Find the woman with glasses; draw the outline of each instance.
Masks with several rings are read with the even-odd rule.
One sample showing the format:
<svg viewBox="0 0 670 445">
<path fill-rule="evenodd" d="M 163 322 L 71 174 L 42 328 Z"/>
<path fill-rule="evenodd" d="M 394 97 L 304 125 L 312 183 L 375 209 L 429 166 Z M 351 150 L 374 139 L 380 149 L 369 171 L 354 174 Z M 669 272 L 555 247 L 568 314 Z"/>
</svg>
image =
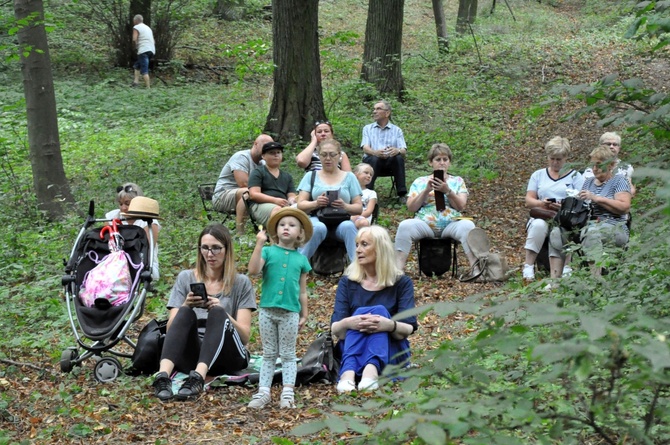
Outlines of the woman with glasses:
<svg viewBox="0 0 670 445">
<path fill-rule="evenodd" d="M 153 383 L 155 394 L 161 401 L 195 399 L 203 392 L 207 374 L 214 376 L 233 373 L 247 367 L 249 355 L 245 347 L 250 337 L 252 312 L 257 309 L 254 289 L 248 277 L 237 273 L 231 235 L 226 227 L 217 222 L 206 227 L 199 236 L 195 269 L 181 271 L 173 287 L 167 306 L 170 312 L 160 363 L 160 368 Z M 188 373 L 188 377 L 176 394 L 173 394 L 171 376 L 174 371 Z M 196 295 L 192 290 L 193 283 L 204 283 L 205 296 Z"/>
<path fill-rule="evenodd" d="M 636 190 L 634 185 L 632 183 L 632 178 L 634 171 L 634 169 L 631 164 L 623 162 L 618 158 L 621 148 L 621 136 L 615 132 L 607 132 L 602 134 L 599 141 L 600 145 L 604 146 L 610 149 L 614 155 L 615 161 L 615 168 L 614 170 L 615 174 L 624 176 L 628 181 L 630 185 L 632 195 L 635 195 Z M 595 176 L 593 170 L 589 167 L 584 172 L 584 179 Z"/>
<path fill-rule="evenodd" d="M 329 139 L 320 143 L 318 148 L 322 166 L 321 170 L 310 172 L 305 175 L 298 186 L 298 208 L 309 214 L 314 215 L 319 209 L 329 206 L 343 209 L 350 215 L 359 215 L 362 211 L 362 190 L 354 173 L 342 171 L 338 166 L 338 162 L 341 158 L 341 146 L 335 139 Z M 351 262 L 355 257 L 356 244 L 355 240 L 357 232 L 354 222 L 349 219 L 341 222 L 335 226 L 328 227 L 315 216 L 310 217 L 313 227 L 313 234 L 311 238 L 300 250 L 309 260 L 329 234 L 336 239 L 345 243 L 348 256 Z"/>
<path fill-rule="evenodd" d="M 600 145 L 590 153 L 593 176 L 585 179 L 578 197 L 591 204 L 591 219 L 580 233 L 580 242 L 586 258 L 592 266 L 592 273 L 595 277 L 601 274 L 601 267 L 596 264 L 603 254 L 605 246 L 611 246 L 624 247 L 629 241 L 629 230 L 626 223 L 631 204 L 631 189 L 629 181 L 622 175 L 613 173 L 618 165 L 614 152 L 604 145 Z M 564 248 L 568 241 L 568 233 L 559 226 L 552 228 L 550 236 L 549 253 L 552 279 L 561 277 L 565 260 Z"/>
<path fill-rule="evenodd" d="M 318 152 L 318 145 L 323 141 L 334 138 L 333 128 L 331 123 L 327 121 L 317 121 L 311 135 L 311 143 L 295 157 L 296 162 L 298 166 L 308 172 L 322 169 L 322 164 Z M 342 152 L 339 164 L 340 169 L 344 171 L 352 171 L 349 159 L 346 153 Z"/>
<path fill-rule="evenodd" d="M 116 188 L 116 199 L 119 207 L 106 213 L 105 218 L 110 221 L 114 219 L 121 219 L 123 224 L 134 225 L 144 229 L 148 237 L 149 235 L 148 230 L 149 230 L 147 222 L 141 219 L 129 219 L 122 216 L 122 213 L 127 213 L 132 199 L 138 196 L 143 196 L 142 189 L 135 183 L 128 182 L 121 185 Z M 154 281 L 158 280 L 160 276 L 159 272 L 158 251 L 157 243 L 159 234 L 161 227 L 158 220 L 153 220 L 151 229 L 154 243 L 152 267 L 151 276 Z"/>
</svg>

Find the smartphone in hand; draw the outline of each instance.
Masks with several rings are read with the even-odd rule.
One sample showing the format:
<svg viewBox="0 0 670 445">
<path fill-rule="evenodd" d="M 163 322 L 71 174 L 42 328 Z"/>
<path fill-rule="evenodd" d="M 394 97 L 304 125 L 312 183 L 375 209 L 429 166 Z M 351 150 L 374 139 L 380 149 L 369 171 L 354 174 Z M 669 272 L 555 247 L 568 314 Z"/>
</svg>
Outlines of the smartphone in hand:
<svg viewBox="0 0 670 445">
<path fill-rule="evenodd" d="M 329 201 L 329 205 L 339 198 L 339 190 L 330 190 L 326 191 L 326 197 L 327 195 Z"/>
<path fill-rule="evenodd" d="M 205 284 L 200 282 L 201 283 L 191 283 L 190 286 L 191 291 L 193 294 L 201 297 L 203 301 L 205 304 L 208 300 Z"/>
<path fill-rule="evenodd" d="M 437 211 L 442 211 L 446 209 L 446 204 L 445 197 L 444 193 L 438 191 L 434 191 L 436 207 Z M 434 178 L 444 181 L 444 170 L 434 170 L 433 175 Z"/>
</svg>

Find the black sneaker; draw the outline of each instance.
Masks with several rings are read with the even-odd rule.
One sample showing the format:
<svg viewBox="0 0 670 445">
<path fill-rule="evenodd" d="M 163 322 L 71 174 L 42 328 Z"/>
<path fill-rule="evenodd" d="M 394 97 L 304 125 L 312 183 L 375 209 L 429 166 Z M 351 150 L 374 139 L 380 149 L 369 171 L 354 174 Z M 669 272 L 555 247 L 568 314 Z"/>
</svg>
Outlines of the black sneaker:
<svg viewBox="0 0 670 445">
<path fill-rule="evenodd" d="M 195 371 L 191 371 L 188 377 L 179 390 L 175 397 L 181 401 L 198 398 L 202 392 L 204 388 L 204 379 Z"/>
<path fill-rule="evenodd" d="M 165 372 L 160 372 L 155 375 L 155 379 L 152 385 L 154 388 L 154 395 L 162 401 L 167 401 L 173 398 L 172 386 L 172 382 L 167 373 Z"/>
</svg>

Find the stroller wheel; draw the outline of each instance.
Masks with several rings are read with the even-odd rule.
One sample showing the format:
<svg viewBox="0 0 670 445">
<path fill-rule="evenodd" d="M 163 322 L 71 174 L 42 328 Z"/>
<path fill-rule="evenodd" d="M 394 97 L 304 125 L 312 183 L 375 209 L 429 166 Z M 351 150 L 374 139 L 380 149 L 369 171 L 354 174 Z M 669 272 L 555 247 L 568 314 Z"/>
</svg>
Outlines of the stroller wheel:
<svg viewBox="0 0 670 445">
<path fill-rule="evenodd" d="M 118 377 L 122 370 L 120 362 L 114 357 L 105 357 L 98 360 L 96 364 L 94 370 L 94 375 L 95 379 L 99 382 L 104 383 L 110 382 L 114 380 Z"/>
<path fill-rule="evenodd" d="M 70 347 L 62 351 L 60 363 L 61 371 L 65 373 L 69 373 L 73 368 L 73 363 L 78 357 L 79 353 L 75 347 Z"/>
</svg>

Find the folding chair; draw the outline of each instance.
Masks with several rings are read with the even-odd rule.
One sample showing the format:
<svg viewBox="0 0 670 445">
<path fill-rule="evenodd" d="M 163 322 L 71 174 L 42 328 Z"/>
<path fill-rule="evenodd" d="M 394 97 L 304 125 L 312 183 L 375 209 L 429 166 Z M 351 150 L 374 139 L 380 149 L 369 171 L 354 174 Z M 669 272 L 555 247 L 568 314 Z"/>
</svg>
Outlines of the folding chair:
<svg viewBox="0 0 670 445">
<path fill-rule="evenodd" d="M 451 274 L 452 278 L 457 277 L 458 268 L 457 255 L 457 247 L 460 243 L 456 240 L 451 238 L 423 238 L 414 243 L 417 251 L 419 275 L 423 274 L 429 277 L 433 275 L 440 276 L 451 269 Z M 436 261 L 436 259 L 442 259 L 442 261 Z"/>
<path fill-rule="evenodd" d="M 383 169 L 377 174 L 377 178 L 375 184 L 376 185 L 379 178 L 386 177 L 390 177 L 392 182 L 390 191 L 388 197 L 391 198 L 395 196 L 397 187 L 396 186 L 396 182 L 395 178 L 390 170 L 386 169 Z"/>
<path fill-rule="evenodd" d="M 223 225 L 231 216 L 236 216 L 236 211 L 230 212 L 219 212 L 213 208 L 212 199 L 215 189 L 216 183 L 204 183 L 198 185 L 198 192 L 202 202 L 204 211 L 209 221 L 213 219 L 212 214 L 213 212 L 222 213 L 223 217 L 222 222 Z M 250 205 L 249 193 L 245 192 L 242 197 L 246 207 L 249 218 L 254 228 L 255 232 L 258 232 L 258 226 L 251 212 Z"/>
</svg>

